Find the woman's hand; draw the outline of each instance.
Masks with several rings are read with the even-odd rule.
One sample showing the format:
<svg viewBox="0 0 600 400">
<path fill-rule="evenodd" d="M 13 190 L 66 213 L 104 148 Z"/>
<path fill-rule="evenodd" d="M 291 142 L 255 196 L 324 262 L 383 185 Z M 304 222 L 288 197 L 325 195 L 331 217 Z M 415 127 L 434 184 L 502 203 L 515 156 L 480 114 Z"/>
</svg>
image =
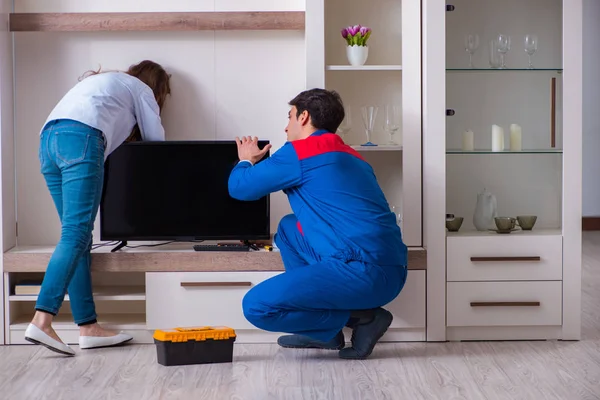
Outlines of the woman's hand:
<svg viewBox="0 0 600 400">
<path fill-rule="evenodd" d="M 272 147 L 271 144 L 267 144 L 261 151 L 258 146 L 258 138 L 247 137 L 243 136 L 242 138 L 236 137 L 236 142 L 238 150 L 238 154 L 239 160 L 247 160 L 254 164 L 261 160 L 263 157 L 269 150 Z"/>
</svg>

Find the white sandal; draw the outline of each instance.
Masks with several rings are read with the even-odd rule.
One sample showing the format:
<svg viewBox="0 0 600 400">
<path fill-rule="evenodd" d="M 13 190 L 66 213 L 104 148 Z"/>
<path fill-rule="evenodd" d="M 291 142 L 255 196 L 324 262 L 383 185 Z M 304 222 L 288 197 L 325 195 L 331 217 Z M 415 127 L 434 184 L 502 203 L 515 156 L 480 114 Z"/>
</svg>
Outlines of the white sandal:
<svg viewBox="0 0 600 400">
<path fill-rule="evenodd" d="M 130 341 L 134 338 L 131 335 L 121 332 L 119 334 L 112 336 L 106 337 L 84 336 L 79 336 L 79 343 L 80 349 L 87 349 L 109 347 L 117 346 Z"/>
<path fill-rule="evenodd" d="M 25 332 L 25 339 L 30 342 L 36 344 L 41 345 L 57 353 L 70 356 L 74 356 L 75 352 L 72 348 L 65 344 L 61 342 L 54 339 L 45 333 L 35 325 L 30 323 L 28 327 Z"/>
</svg>

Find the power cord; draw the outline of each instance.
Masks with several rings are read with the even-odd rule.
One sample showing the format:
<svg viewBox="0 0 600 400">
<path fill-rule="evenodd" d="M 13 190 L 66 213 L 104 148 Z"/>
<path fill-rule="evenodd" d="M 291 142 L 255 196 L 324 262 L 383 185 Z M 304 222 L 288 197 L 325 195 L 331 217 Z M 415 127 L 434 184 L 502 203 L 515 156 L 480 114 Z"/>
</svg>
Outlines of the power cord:
<svg viewBox="0 0 600 400">
<path fill-rule="evenodd" d="M 117 241 L 111 241 L 113 242 L 109 242 L 92 244 L 92 250 L 94 250 L 101 247 L 112 246 L 116 245 L 119 242 Z"/>
<path fill-rule="evenodd" d="M 127 248 L 133 248 L 131 249 L 142 247 L 156 247 L 178 242 L 177 241 L 169 241 L 167 242 L 155 244 L 139 245 L 132 246 L 128 245 L 124 246 Z M 204 241 L 205 240 L 197 240 L 199 241 L 193 241 L 179 242 L 177 243 L 200 243 Z"/>
<path fill-rule="evenodd" d="M 176 241 L 170 241 L 168 242 L 167 242 L 155 244 L 137 245 L 133 246 L 127 245 L 123 247 L 134 249 L 134 248 L 147 247 L 156 247 L 173 243 Z"/>
<path fill-rule="evenodd" d="M 132 249 L 143 247 L 156 247 L 174 243 L 178 241 L 169 241 L 167 242 L 159 243 L 155 244 L 133 245 L 134 246 L 128 245 L 124 246 L 124 247 Z M 112 242 L 98 243 L 92 245 L 92 250 L 98 249 L 98 248 L 110 246 L 114 246 L 121 242 L 118 241 L 110 241 Z M 194 241 L 178 242 L 181 243 L 200 243 L 205 241 L 203 240 L 196 240 L 198 241 Z"/>
</svg>

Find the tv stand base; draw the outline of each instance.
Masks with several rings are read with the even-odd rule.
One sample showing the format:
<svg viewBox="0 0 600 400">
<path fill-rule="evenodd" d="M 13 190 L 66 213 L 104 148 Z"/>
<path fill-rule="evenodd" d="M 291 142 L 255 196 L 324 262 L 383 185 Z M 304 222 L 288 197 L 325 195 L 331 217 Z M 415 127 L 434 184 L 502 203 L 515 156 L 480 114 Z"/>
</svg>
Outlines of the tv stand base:
<svg viewBox="0 0 600 400">
<path fill-rule="evenodd" d="M 111 252 L 115 252 L 127 246 L 128 242 L 126 241 L 121 241 L 121 243 L 114 247 L 111 251 Z"/>
</svg>

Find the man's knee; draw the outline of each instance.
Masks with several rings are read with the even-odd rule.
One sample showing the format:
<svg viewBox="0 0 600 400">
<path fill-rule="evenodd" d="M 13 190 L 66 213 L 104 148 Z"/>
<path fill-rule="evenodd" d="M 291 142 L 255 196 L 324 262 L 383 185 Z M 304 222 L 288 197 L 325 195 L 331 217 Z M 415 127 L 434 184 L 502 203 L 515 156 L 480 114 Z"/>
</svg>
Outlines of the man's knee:
<svg viewBox="0 0 600 400">
<path fill-rule="evenodd" d="M 284 244 L 290 244 L 290 238 L 299 231 L 298 224 L 299 226 L 297 217 L 293 214 L 288 214 L 283 217 L 280 221 L 277 230 L 275 238 L 277 242 L 277 246 L 282 240 Z"/>
<path fill-rule="evenodd" d="M 298 221 L 297 217 L 293 214 L 287 214 L 280 220 L 277 231 L 290 232 L 292 232 L 292 230 L 297 229 Z"/>
<path fill-rule="evenodd" d="M 260 292 L 258 285 L 257 287 L 249 291 L 244 297 L 242 303 L 242 307 L 245 318 L 253 325 L 258 328 L 263 330 L 270 331 L 276 330 L 274 327 L 274 322 L 276 321 L 278 312 L 276 310 Z"/>
</svg>

